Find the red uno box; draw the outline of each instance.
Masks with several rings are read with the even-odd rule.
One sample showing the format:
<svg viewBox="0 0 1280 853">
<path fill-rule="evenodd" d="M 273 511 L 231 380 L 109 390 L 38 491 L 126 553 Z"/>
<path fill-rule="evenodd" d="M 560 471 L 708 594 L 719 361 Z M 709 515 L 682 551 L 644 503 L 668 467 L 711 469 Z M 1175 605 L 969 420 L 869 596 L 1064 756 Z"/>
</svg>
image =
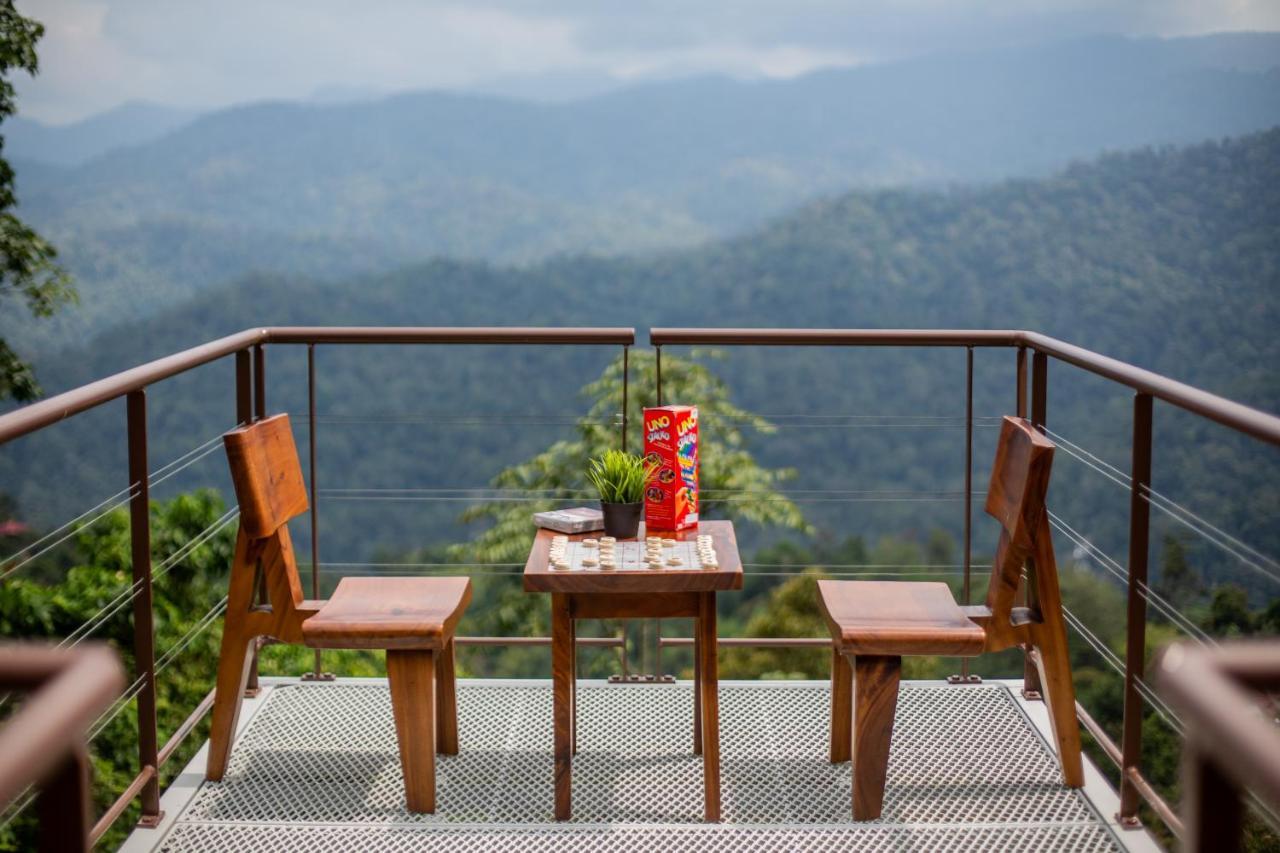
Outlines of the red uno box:
<svg viewBox="0 0 1280 853">
<path fill-rule="evenodd" d="M 699 517 L 698 454 L 698 415 L 696 406 L 672 406 L 644 408 L 643 417 L 645 458 L 658 466 L 656 473 L 646 492 L 645 509 L 646 530 L 675 531 L 697 526 Z"/>
</svg>

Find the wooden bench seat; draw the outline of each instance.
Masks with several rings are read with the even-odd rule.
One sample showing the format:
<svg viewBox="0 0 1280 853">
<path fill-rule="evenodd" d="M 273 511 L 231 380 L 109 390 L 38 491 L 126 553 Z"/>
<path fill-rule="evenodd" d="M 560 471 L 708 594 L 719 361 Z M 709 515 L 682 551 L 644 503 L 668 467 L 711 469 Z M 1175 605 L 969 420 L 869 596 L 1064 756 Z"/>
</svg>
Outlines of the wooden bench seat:
<svg viewBox="0 0 1280 853">
<path fill-rule="evenodd" d="M 1084 785 L 1080 740 L 1055 558 L 1045 504 L 1054 445 L 1026 420 L 1004 417 L 984 509 L 1002 525 L 984 606 L 961 608 L 944 583 L 818 581 L 819 603 L 832 634 L 832 677 L 830 758 L 833 763 L 853 760 L 852 810 L 855 820 L 876 819 L 881 814 L 903 655 L 971 656 L 1018 646 L 1033 650 L 1065 784 L 1073 788 Z M 1013 606 L 1024 578 L 1029 607 Z"/>
<path fill-rule="evenodd" d="M 820 606 L 839 648 L 846 654 L 883 655 L 923 655 L 972 656 L 981 652 L 985 642 L 985 631 L 971 621 L 955 601 L 949 587 L 944 583 L 890 582 L 877 581 L 859 582 L 823 580 L 818 582 Z"/>
<path fill-rule="evenodd" d="M 452 636 L 471 596 L 470 581 L 462 577 L 348 577 L 342 579 L 321 610 L 301 623 L 304 644 L 313 648 L 359 649 L 441 649 Z"/>
<path fill-rule="evenodd" d="M 384 649 L 407 805 L 414 812 L 435 811 L 435 755 L 458 753 L 457 709 L 453 633 L 471 597 L 471 583 L 466 577 L 345 577 L 327 602 L 303 598 L 287 522 L 308 509 L 307 494 L 287 414 L 278 415 L 233 430 L 223 436 L 241 516 L 232 565 L 211 725 L 206 779 L 219 782 L 226 773 L 236 724 L 257 641 L 261 637 L 315 648 Z"/>
</svg>

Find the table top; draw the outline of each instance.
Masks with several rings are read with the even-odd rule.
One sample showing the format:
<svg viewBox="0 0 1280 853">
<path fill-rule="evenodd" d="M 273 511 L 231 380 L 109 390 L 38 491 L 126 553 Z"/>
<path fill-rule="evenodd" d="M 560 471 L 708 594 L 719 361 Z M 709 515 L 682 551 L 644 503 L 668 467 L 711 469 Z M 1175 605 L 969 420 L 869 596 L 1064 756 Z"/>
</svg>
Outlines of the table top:
<svg viewBox="0 0 1280 853">
<path fill-rule="evenodd" d="M 698 535 L 712 535 L 718 563 L 715 569 L 706 569 L 687 566 L 629 570 L 625 569 L 603 570 L 598 568 L 561 570 L 549 566 L 549 552 L 553 537 L 565 534 L 539 528 L 524 570 L 524 590 L 531 592 L 611 594 L 634 593 L 705 592 L 741 589 L 743 584 L 742 567 L 732 523 L 726 520 L 702 521 L 697 527 L 674 533 L 666 531 L 653 534 L 679 541 L 695 540 Z M 572 541 L 602 536 L 600 531 L 567 536 Z M 643 540 L 647 534 L 642 522 L 636 540 Z"/>
</svg>

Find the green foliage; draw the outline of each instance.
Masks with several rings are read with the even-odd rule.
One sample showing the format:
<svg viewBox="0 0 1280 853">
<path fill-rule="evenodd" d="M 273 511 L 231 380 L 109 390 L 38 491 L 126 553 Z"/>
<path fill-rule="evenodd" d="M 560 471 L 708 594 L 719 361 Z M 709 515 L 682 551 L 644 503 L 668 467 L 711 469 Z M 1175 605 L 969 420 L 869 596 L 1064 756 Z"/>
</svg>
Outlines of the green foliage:
<svg viewBox="0 0 1280 853">
<path fill-rule="evenodd" d="M 1204 627 L 1214 636 L 1232 637 L 1253 634 L 1255 617 L 1250 610 L 1246 591 L 1234 584 L 1225 584 L 1214 590 Z"/>
<path fill-rule="evenodd" d="M 618 450 L 608 450 L 603 456 L 589 460 L 586 475 L 587 479 L 597 491 L 603 503 L 624 504 L 640 503 L 644 499 L 646 487 L 653 479 L 658 466 L 637 455 Z"/>
<path fill-rule="evenodd" d="M 1167 533 L 1162 539 L 1160 579 L 1156 590 L 1177 609 L 1183 611 L 1195 604 L 1201 599 L 1204 593 L 1203 581 L 1188 559 L 1186 546 L 1182 538 Z"/>
<path fill-rule="evenodd" d="M 206 613 L 216 611 L 225 595 L 234 527 L 223 528 L 173 562 L 170 556 L 215 523 L 225 512 L 220 498 L 210 490 L 182 495 L 151 507 L 154 575 L 153 610 L 157 662 L 157 716 L 162 744 L 212 687 L 221 633 L 221 618 L 201 623 Z M 76 534 L 71 568 L 60 572 L 58 561 L 34 563 L 0 585 L 0 636 L 63 639 L 101 612 L 107 615 L 85 640 L 108 643 L 121 657 L 128 673 L 134 673 L 132 618 L 127 596 L 132 585 L 128 512 L 119 509 Z M 94 814 L 99 814 L 123 791 L 137 771 L 137 717 L 134 703 L 128 703 L 91 743 L 94 778 Z M 0 833 L 0 850 L 33 850 L 36 826 L 30 809 Z M 161 773 L 165 785 L 197 750 L 207 733 L 207 722 L 195 729 Z M 137 806 L 131 807 L 101 842 L 107 850 L 119 845 L 137 818 Z"/>
<path fill-rule="evenodd" d="M 14 170 L 6 159 L 0 158 L 0 300 L 14 295 L 22 299 L 33 316 L 39 318 L 48 317 L 62 304 L 75 299 L 70 277 L 55 261 L 56 249 L 12 212 L 17 203 L 14 187 Z M 7 76 L 15 69 L 34 75 L 38 68 L 35 46 L 44 33 L 42 24 L 18 14 L 12 0 L 0 0 L 0 122 L 16 112 L 15 89 Z M 0 401 L 9 397 L 25 402 L 39 396 L 40 390 L 30 366 L 22 360 L 4 339 L 0 339 Z"/>
<path fill-rule="evenodd" d="M 504 469 L 492 481 L 493 488 L 546 497 L 535 501 L 491 501 L 475 505 L 462 512 L 463 523 L 488 523 L 471 541 L 451 547 L 448 555 L 458 563 L 493 567 L 524 565 L 535 532 L 530 514 L 564 504 L 555 497 L 580 495 L 586 483 L 583 461 L 618 450 L 618 430 L 613 424 L 622 407 L 622 358 L 613 361 L 598 379 L 587 384 L 580 393 L 589 401 L 589 410 L 577 426 L 577 439 L 557 441 L 528 460 Z M 667 355 L 662 362 L 664 399 L 698 405 L 700 424 L 700 489 L 711 495 L 748 490 L 766 499 L 751 503 L 702 501 L 703 517 L 730 517 L 767 527 L 802 530 L 807 528 L 798 507 L 777 490 L 777 486 L 791 476 L 791 471 L 762 467 L 746 449 L 747 432 L 770 433 L 770 423 L 730 403 L 728 387 L 705 366 Z M 549 626 L 544 597 L 524 594 L 517 583 L 504 583 L 500 576 L 492 575 L 477 583 L 468 617 L 469 633 L 511 636 L 548 635 Z M 632 352 L 630 358 L 627 410 L 637 423 L 644 402 L 656 398 L 656 364 L 652 353 Z M 544 673 L 544 653 L 514 648 L 494 652 L 475 664 L 484 672 L 524 676 Z M 601 656 L 585 666 L 613 673 L 614 661 Z M 638 451 L 642 440 L 637 429 L 628 431 L 628 439 Z M 604 625 L 603 630 L 614 633 L 613 625 Z"/>
</svg>

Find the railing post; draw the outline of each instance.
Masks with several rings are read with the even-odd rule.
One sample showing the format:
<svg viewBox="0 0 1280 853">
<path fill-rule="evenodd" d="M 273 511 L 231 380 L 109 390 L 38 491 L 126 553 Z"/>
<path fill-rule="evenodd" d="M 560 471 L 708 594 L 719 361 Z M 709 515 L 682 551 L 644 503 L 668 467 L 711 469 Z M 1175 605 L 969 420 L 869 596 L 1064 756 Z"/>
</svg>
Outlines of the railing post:
<svg viewBox="0 0 1280 853">
<path fill-rule="evenodd" d="M 146 394 L 144 389 L 127 394 L 128 476 L 133 492 L 130 502 L 130 522 L 132 577 L 136 589 L 133 608 L 135 675 L 143 680 L 137 697 L 139 772 L 148 767 L 159 769 L 156 699 L 151 550 L 150 536 Z M 159 803 L 158 773 L 146 783 L 140 792 L 141 815 L 140 826 L 156 827 L 162 816 Z"/>
<path fill-rule="evenodd" d="M 1027 366 L 1026 361 L 1026 346 L 1018 346 L 1016 360 L 1016 392 L 1015 396 L 1016 416 L 1020 418 L 1026 418 L 1027 414 L 1026 381 Z"/>
<path fill-rule="evenodd" d="M 254 420 L 263 419 L 266 415 L 266 404 L 265 349 L 261 344 L 256 344 L 253 349 L 254 387 Z"/>
<path fill-rule="evenodd" d="M 1142 725 L 1144 705 L 1137 686 L 1144 676 L 1146 628 L 1146 607 L 1145 590 L 1148 574 L 1150 508 L 1147 494 L 1151 482 L 1153 399 L 1149 394 L 1139 393 L 1134 395 L 1129 538 L 1125 683 L 1121 750 L 1122 756 L 1119 821 L 1126 827 L 1139 826 L 1137 813 L 1141 795 L 1130 778 L 1130 770 L 1140 770 Z"/>
<path fill-rule="evenodd" d="M 265 416 L 265 353 L 260 343 L 252 348 L 251 382 L 250 377 L 249 351 L 237 353 L 237 402 L 238 416 L 242 423 L 248 423 Z M 259 658 L 261 643 L 256 639 L 252 645 L 253 649 L 249 675 L 246 683 L 245 696 L 251 698 L 259 695 Z M 261 586 L 256 594 L 260 598 L 265 598 L 265 586 Z"/>
<path fill-rule="evenodd" d="M 623 357 L 622 370 L 622 412 L 621 435 L 621 449 L 626 453 L 627 445 L 628 411 L 629 358 L 629 346 L 623 344 L 622 353 Z"/>
<path fill-rule="evenodd" d="M 237 425 L 247 424 L 252 418 L 252 383 L 250 351 L 246 349 L 235 353 L 235 379 L 236 421 Z"/>
<path fill-rule="evenodd" d="M 656 383 L 656 405 L 661 407 L 663 398 L 662 393 L 662 383 L 661 356 L 662 350 L 661 346 L 655 346 L 655 361 Z"/>
<path fill-rule="evenodd" d="M 310 506 L 310 536 L 312 571 L 311 595 L 317 600 L 320 596 L 318 548 L 317 446 L 316 423 L 315 360 L 315 344 L 310 342 L 307 346 L 308 384 L 308 423 Z M 303 676 L 303 680 L 333 680 L 334 676 L 323 672 L 322 653 L 321 649 L 314 649 L 313 670 Z"/>
<path fill-rule="evenodd" d="M 1046 423 L 1047 411 L 1047 380 L 1048 358 L 1046 354 L 1039 352 L 1035 352 L 1033 357 L 1032 380 L 1031 420 L 1034 426 L 1042 432 Z"/>
<path fill-rule="evenodd" d="M 1037 350 L 1032 357 L 1031 418 L 1033 426 L 1044 433 L 1047 416 L 1047 385 L 1048 355 Z M 1038 670 L 1032 657 L 1029 647 L 1024 647 L 1024 678 L 1023 697 L 1029 700 L 1040 700 L 1043 696 Z M 1034 608 L 1037 604 L 1034 600 L 1034 584 L 1027 582 L 1018 593 L 1018 604 L 1025 604 Z M 1025 376 L 1025 355 L 1022 355 L 1019 366 Z M 1020 379 L 1020 389 L 1025 385 Z M 1025 398 L 1020 402 L 1025 406 Z M 1033 564 L 1030 570 L 1034 571 Z"/>
<path fill-rule="evenodd" d="M 972 514 L 973 393 L 974 351 L 972 346 L 966 346 L 966 413 L 964 491 L 963 562 L 963 602 L 966 606 L 970 604 L 971 592 L 971 550 Z M 969 658 L 960 658 L 960 677 L 950 676 L 949 681 L 960 684 L 981 682 L 981 677 L 969 675 Z"/>
<path fill-rule="evenodd" d="M 661 635 L 660 621 L 655 619 L 647 621 L 642 637 L 645 641 L 642 650 L 642 659 L 648 674 L 653 676 L 655 680 L 659 680 L 661 673 L 660 647 Z M 661 406 L 663 399 L 662 395 L 661 346 L 655 346 L 655 405 Z M 644 426 L 642 420 L 642 443 Z M 652 645 L 647 641 L 652 640 Z"/>
<path fill-rule="evenodd" d="M 92 829 L 90 787 L 90 763 L 85 745 L 80 743 L 66 756 L 39 793 L 37 803 L 40 827 L 39 850 L 43 853 L 64 853 L 76 850 L 89 852 L 92 848 L 89 840 Z"/>
</svg>

